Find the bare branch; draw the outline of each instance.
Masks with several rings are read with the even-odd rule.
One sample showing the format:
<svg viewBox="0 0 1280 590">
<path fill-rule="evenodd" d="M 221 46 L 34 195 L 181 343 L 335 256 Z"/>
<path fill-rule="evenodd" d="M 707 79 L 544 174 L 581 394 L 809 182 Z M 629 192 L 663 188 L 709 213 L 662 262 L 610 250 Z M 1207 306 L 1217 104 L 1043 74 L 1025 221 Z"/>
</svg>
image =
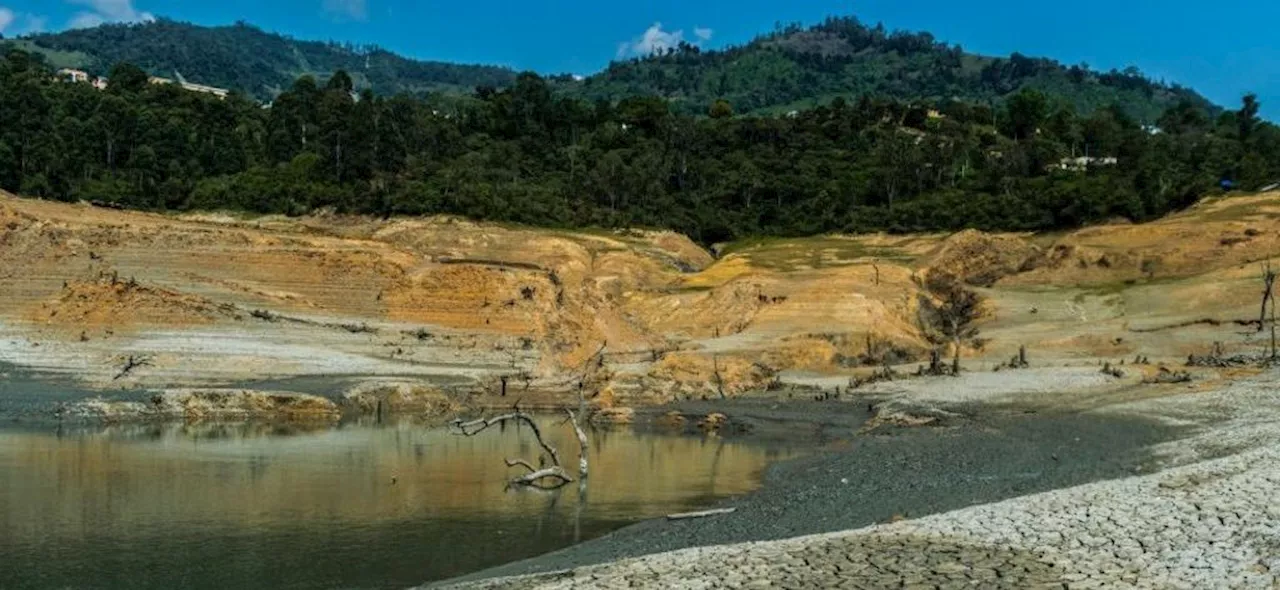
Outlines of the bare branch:
<svg viewBox="0 0 1280 590">
<path fill-rule="evenodd" d="M 530 473 L 534 473 L 539 470 L 534 467 L 528 462 L 522 459 L 513 459 L 509 458 L 505 459 L 506 467 L 513 467 L 518 465 L 526 468 Z"/>
<path fill-rule="evenodd" d="M 516 422 L 523 423 L 530 427 L 540 446 L 555 466 L 560 466 L 561 463 L 557 449 L 546 442 L 537 423 L 527 414 L 519 411 L 487 419 L 479 419 L 468 422 L 464 422 L 459 419 L 454 421 L 453 425 L 462 436 L 474 436 L 489 428 L 505 422 Z"/>
<path fill-rule="evenodd" d="M 564 471 L 561 467 L 555 466 L 527 474 L 527 475 L 516 478 L 511 481 L 512 485 L 517 485 L 535 487 L 545 489 L 553 489 L 561 487 L 573 481 Z M 541 480 L 553 480 L 545 483 Z"/>
</svg>

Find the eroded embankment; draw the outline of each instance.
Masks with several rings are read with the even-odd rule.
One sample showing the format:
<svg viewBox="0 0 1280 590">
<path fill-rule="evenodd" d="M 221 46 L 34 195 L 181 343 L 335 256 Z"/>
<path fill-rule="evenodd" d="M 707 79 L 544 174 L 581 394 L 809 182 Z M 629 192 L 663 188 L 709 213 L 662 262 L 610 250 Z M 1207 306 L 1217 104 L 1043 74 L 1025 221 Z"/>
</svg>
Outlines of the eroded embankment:
<svg viewBox="0 0 1280 590">
<path fill-rule="evenodd" d="M 943 286 L 959 285 L 980 295 L 971 326 L 960 339 L 962 361 L 969 371 L 987 371 L 1027 346 L 1034 368 L 1139 357 L 1169 364 L 1210 350 L 1217 341 L 1225 355 L 1259 345 L 1247 331 L 1257 312 L 1257 262 L 1280 254 L 1280 193 L 1215 200 L 1153 224 L 1100 226 L 1058 236 L 964 232 L 949 236 L 834 236 L 732 243 L 715 258 L 679 234 L 646 231 L 564 232 L 509 227 L 444 218 L 381 220 L 337 216 L 242 218 L 223 215 L 166 216 L 0 197 L 0 361 L 67 375 L 99 389 L 194 387 L 328 375 L 392 378 L 489 397 L 482 405 L 503 405 L 514 394 L 531 406 L 562 404 L 583 389 L 596 407 L 635 406 L 689 399 L 733 397 L 746 392 L 808 384 L 833 391 L 888 365 L 912 372 L 935 349 L 949 357 L 955 340 L 937 314 Z M 121 376 L 131 357 L 148 364 Z"/>
</svg>

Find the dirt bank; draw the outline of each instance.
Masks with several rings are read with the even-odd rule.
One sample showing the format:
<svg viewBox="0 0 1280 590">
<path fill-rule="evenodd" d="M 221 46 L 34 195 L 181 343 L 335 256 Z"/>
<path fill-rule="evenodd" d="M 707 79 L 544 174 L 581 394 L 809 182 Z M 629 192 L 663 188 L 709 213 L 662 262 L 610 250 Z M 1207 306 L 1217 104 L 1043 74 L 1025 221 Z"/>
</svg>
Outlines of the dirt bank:
<svg viewBox="0 0 1280 590">
<path fill-rule="evenodd" d="M 932 284 L 959 282 L 983 297 L 977 335 L 963 341 L 962 361 L 970 372 L 991 370 L 1026 345 L 1033 367 L 1084 366 L 1138 356 L 1172 364 L 1219 344 L 1226 353 L 1255 349 L 1260 343 L 1246 322 L 1257 315 L 1257 263 L 1280 255 L 1280 192 L 1207 201 L 1167 219 L 1144 225 L 1108 225 L 1049 237 L 1026 234 L 878 235 L 755 240 L 729 245 L 717 259 L 686 238 L 669 232 L 540 230 L 441 218 L 379 220 L 328 215 L 298 218 L 213 215 L 164 216 L 0 196 L 0 362 L 68 376 L 100 391 L 126 388 L 217 387 L 244 382 L 326 377 L 401 378 L 471 394 L 500 395 L 502 383 L 522 397 L 549 405 L 575 399 L 582 372 L 604 346 L 592 402 L 602 407 L 636 407 L 817 383 L 830 392 L 889 364 L 910 372 L 936 347 L 949 356 L 951 343 L 921 310 L 937 297 Z M 147 366 L 117 379 L 130 357 L 147 359 Z"/>
<path fill-rule="evenodd" d="M 316 396 L 294 393 L 239 390 L 173 390 L 155 394 L 146 402 L 93 398 L 60 405 L 55 412 L 59 419 L 65 421 L 87 421 L 108 423 L 146 421 L 184 421 L 189 423 L 250 420 L 296 422 L 336 422 L 341 416 L 338 406 L 329 400 Z"/>
</svg>

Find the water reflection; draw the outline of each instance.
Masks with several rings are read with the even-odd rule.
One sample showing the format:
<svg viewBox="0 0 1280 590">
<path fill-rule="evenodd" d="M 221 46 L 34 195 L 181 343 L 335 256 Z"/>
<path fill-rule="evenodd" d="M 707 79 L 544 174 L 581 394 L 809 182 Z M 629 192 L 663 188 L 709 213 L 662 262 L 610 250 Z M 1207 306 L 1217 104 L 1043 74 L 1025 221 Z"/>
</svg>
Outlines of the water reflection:
<svg viewBox="0 0 1280 590">
<path fill-rule="evenodd" d="M 402 587 L 546 552 L 638 520 L 707 504 L 716 498 L 749 492 L 766 463 L 790 451 L 712 438 L 666 436 L 617 430 L 591 432 L 592 476 L 585 486 L 572 485 L 555 494 L 507 489 L 504 457 L 535 457 L 537 443 L 514 427 L 469 438 L 453 436 L 444 429 L 401 424 L 392 426 L 290 427 L 259 425 L 142 425 L 35 432 L 0 430 L 0 564 L 0 587 Z M 578 448 L 568 427 L 552 417 L 542 426 L 568 461 Z"/>
</svg>

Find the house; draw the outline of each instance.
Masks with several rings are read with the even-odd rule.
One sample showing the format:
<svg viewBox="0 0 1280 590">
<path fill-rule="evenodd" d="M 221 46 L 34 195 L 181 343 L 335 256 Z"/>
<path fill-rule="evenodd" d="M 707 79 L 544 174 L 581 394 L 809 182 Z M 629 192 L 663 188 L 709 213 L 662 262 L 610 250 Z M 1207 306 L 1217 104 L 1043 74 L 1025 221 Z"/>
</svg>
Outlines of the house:
<svg viewBox="0 0 1280 590">
<path fill-rule="evenodd" d="M 71 83 L 87 83 L 99 90 L 104 90 L 107 86 L 107 78 L 103 77 L 96 77 L 91 75 L 87 72 L 80 70 L 63 68 L 57 71 L 57 79 L 64 82 Z"/>
<path fill-rule="evenodd" d="M 1079 171 L 1083 171 L 1095 166 L 1114 166 L 1118 165 L 1118 158 L 1114 157 L 1103 157 L 1099 158 L 1086 156 L 1083 157 L 1063 158 L 1056 167 L 1062 170 Z"/>
<path fill-rule="evenodd" d="M 71 69 L 61 69 L 56 72 L 60 79 L 73 83 L 88 83 L 91 81 L 91 77 L 86 71 Z"/>
</svg>

